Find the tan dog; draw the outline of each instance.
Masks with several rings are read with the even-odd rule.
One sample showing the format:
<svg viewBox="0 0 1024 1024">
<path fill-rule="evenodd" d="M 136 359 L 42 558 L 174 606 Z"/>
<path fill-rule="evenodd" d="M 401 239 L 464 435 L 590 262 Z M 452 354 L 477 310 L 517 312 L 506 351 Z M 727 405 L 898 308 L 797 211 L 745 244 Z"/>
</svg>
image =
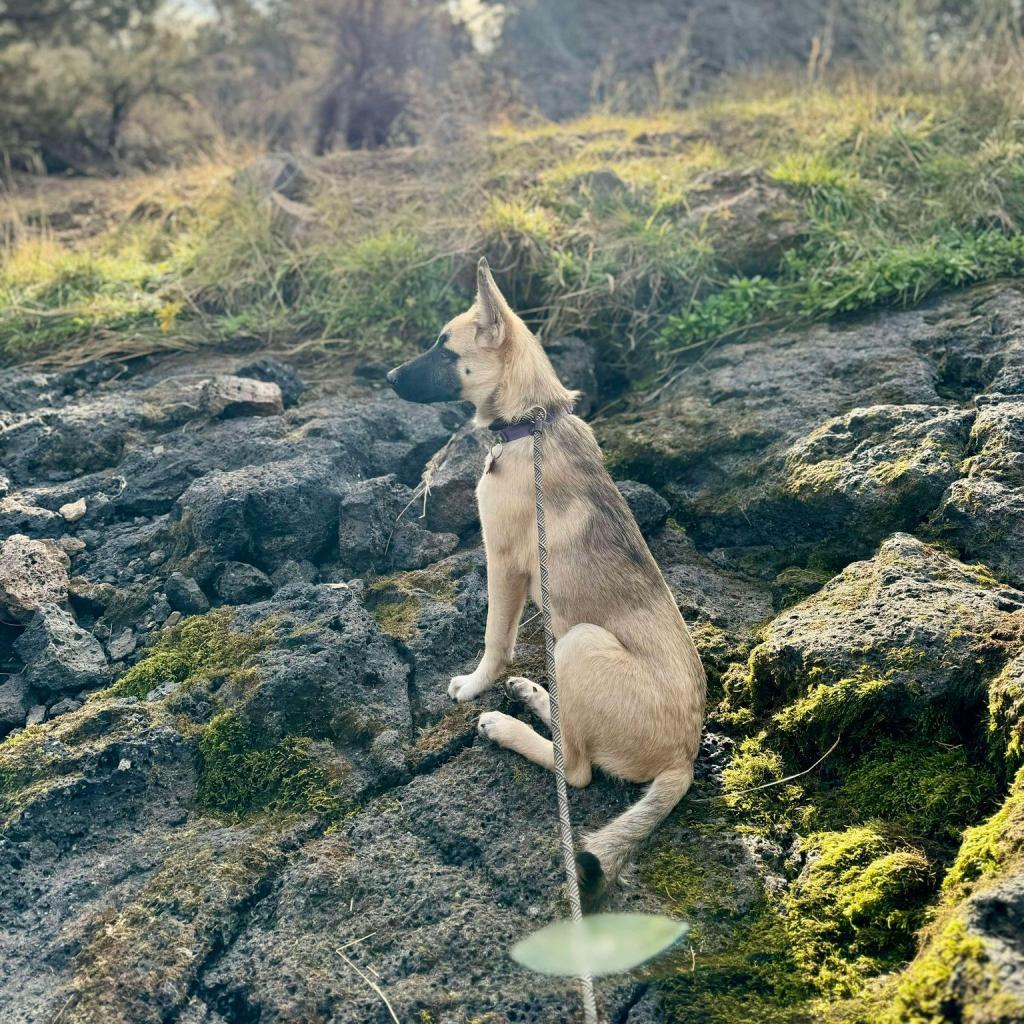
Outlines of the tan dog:
<svg viewBox="0 0 1024 1024">
<path fill-rule="evenodd" d="M 706 685 L 702 664 L 673 598 L 625 502 L 604 468 L 601 452 L 588 424 L 568 413 L 576 396 L 561 384 L 540 343 L 508 306 L 483 259 L 479 260 L 476 304 L 446 325 L 433 348 L 390 372 L 387 378 L 401 397 L 422 403 L 466 398 L 476 407 L 476 423 L 500 428 L 522 423 L 538 405 L 546 410 L 543 480 L 557 677 L 567 779 L 573 786 L 587 786 L 595 765 L 611 775 L 635 782 L 654 781 L 641 800 L 601 830 L 586 837 L 579 861 L 585 892 L 594 900 L 607 880 L 614 879 L 636 845 L 649 836 L 689 789 L 703 721 Z M 528 434 L 506 443 L 497 460 L 489 456 L 477 492 L 487 563 L 489 605 L 483 658 L 473 673 L 452 678 L 448 695 L 463 703 L 493 686 L 512 661 L 518 624 L 527 597 L 541 604 L 531 438 Z M 553 744 L 520 720 L 496 711 L 479 717 L 481 735 L 553 771 Z M 548 691 L 526 678 L 509 679 L 509 689 L 547 725 L 550 718 Z"/>
</svg>

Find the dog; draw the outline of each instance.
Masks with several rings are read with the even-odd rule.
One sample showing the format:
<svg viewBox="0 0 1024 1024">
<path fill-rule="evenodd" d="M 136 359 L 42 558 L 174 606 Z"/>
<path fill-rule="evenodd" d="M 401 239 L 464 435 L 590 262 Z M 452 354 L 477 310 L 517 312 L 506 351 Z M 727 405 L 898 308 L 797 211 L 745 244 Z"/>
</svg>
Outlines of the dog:
<svg viewBox="0 0 1024 1024">
<path fill-rule="evenodd" d="M 527 427 L 538 407 L 546 413 L 543 435 L 543 487 L 557 681 L 566 778 L 573 787 L 588 786 L 595 766 L 618 779 L 652 783 L 640 800 L 602 829 L 586 836 L 577 861 L 586 903 L 596 905 L 632 854 L 684 796 L 692 781 L 704 715 L 706 679 L 700 658 L 671 593 L 625 501 L 608 474 L 591 427 L 570 412 L 578 394 L 563 387 L 538 339 L 512 310 L 497 287 L 485 258 L 477 266 L 477 296 L 471 308 L 448 322 L 429 351 L 390 371 L 386 378 L 400 397 L 421 404 L 466 399 L 475 407 L 475 423 L 503 432 L 507 440 L 489 454 L 476 491 L 487 561 L 488 609 L 483 658 L 472 673 L 453 677 L 447 693 L 458 702 L 468 702 L 496 684 L 512 661 L 517 630 L 527 596 L 540 607 L 540 582 L 531 437 Z M 479 734 L 549 770 L 554 770 L 552 743 L 521 720 L 493 710 L 479 716 Z M 507 688 L 545 724 L 551 723 L 548 691 L 526 677 L 512 677 Z"/>
</svg>

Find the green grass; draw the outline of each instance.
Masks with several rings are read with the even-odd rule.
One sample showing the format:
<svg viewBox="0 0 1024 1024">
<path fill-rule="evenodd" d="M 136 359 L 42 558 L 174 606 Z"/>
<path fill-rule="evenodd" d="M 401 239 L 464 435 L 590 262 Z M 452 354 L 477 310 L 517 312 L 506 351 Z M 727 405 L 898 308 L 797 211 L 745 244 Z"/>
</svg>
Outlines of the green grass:
<svg viewBox="0 0 1024 1024">
<path fill-rule="evenodd" d="M 268 207 L 230 188 L 228 165 L 207 167 L 183 190 L 174 174 L 125 181 L 125 214 L 101 234 L 70 240 L 28 232 L 7 251 L 0 273 L 0 351 L 8 362 L 64 354 L 124 353 L 245 338 L 284 342 L 325 338 L 379 358 L 414 349 L 470 299 L 472 261 L 486 251 L 514 305 L 542 335 L 580 332 L 598 344 L 606 372 L 634 385 L 649 382 L 716 341 L 761 326 L 831 318 L 874 307 L 912 304 L 934 291 L 1018 273 L 1024 268 L 1024 170 L 1024 73 L 1010 64 L 985 74 L 843 75 L 819 84 L 773 78 L 734 83 L 688 110 L 641 117 L 595 115 L 564 125 L 504 126 L 459 147 L 335 156 L 309 196 L 319 225 L 300 239 L 290 238 Z M 754 166 L 776 198 L 763 226 L 690 215 L 703 201 L 702 174 Z M 728 240 L 740 227 L 752 252 L 779 214 L 800 224 L 795 244 L 769 256 L 756 273 L 738 273 Z M 621 187 L 604 187 L 596 171 L 616 174 Z"/>
</svg>

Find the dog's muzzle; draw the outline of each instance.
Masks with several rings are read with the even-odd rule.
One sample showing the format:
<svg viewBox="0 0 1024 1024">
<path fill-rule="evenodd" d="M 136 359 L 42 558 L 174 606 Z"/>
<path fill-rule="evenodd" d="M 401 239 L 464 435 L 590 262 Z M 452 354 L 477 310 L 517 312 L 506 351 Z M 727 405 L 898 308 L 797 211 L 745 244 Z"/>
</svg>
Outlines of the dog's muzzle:
<svg viewBox="0 0 1024 1024">
<path fill-rule="evenodd" d="M 457 366 L 458 356 L 438 343 L 424 354 L 389 371 L 386 376 L 387 381 L 402 399 L 419 403 L 428 403 L 457 400 L 461 397 Z"/>
</svg>

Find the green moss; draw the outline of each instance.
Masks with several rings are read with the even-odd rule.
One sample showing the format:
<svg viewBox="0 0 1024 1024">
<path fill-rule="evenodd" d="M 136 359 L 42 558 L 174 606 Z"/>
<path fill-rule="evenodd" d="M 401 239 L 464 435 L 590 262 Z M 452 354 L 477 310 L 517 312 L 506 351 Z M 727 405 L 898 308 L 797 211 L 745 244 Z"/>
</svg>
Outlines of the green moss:
<svg viewBox="0 0 1024 1024">
<path fill-rule="evenodd" d="M 767 745 L 765 733 L 744 739 L 733 749 L 729 764 L 723 772 L 723 787 L 726 805 L 743 813 L 745 821 L 751 822 L 762 829 L 787 831 L 806 815 L 805 794 L 802 786 L 794 782 L 782 785 L 775 785 L 752 792 L 747 791 L 777 782 L 789 773 L 781 756 Z"/>
<path fill-rule="evenodd" d="M 43 742 L 46 734 L 45 729 L 40 725 L 28 727 L 0 743 L 0 795 L 13 792 L 46 774 L 54 758 L 46 752 Z"/>
<path fill-rule="evenodd" d="M 970 761 L 963 747 L 947 748 L 925 742 L 885 740 L 858 757 L 840 774 L 841 786 L 819 795 L 814 821 L 826 827 L 848 826 L 878 819 L 894 824 L 907 834 L 924 839 L 948 843 L 959 840 L 963 829 L 993 804 L 997 793 L 997 783 L 991 772 Z"/>
<path fill-rule="evenodd" d="M 809 862 L 782 900 L 782 912 L 794 959 L 810 983 L 826 996 L 841 997 L 856 994 L 868 978 L 907 961 L 914 951 L 914 934 L 923 921 L 924 905 L 934 886 L 930 865 L 924 854 L 872 824 L 841 831 L 812 834 L 804 843 Z"/>
<path fill-rule="evenodd" d="M 1024 1018 L 1024 1004 L 1008 993 L 1000 983 L 997 966 L 989 961 L 982 939 L 969 934 L 962 919 L 955 915 L 930 929 L 920 954 L 876 1007 L 877 1013 L 864 1020 L 879 1024 L 945 1024 L 950 1021 L 975 1022 L 979 1024 L 1012 1024 Z"/>
<path fill-rule="evenodd" d="M 911 964 L 875 993 L 850 1007 L 840 1019 L 860 1024 L 943 1024 L 947 1021 L 961 1021 L 976 1024 L 1014 1024 L 1024 1018 L 1024 1004 L 1004 988 L 996 965 L 990 961 L 982 937 L 968 933 L 967 902 L 1004 877 L 1016 877 L 1024 866 L 1024 769 L 1019 773 L 1002 808 L 982 824 L 966 831 L 958 856 L 943 881 L 940 904 L 931 923 L 921 935 L 918 952 Z"/>
<path fill-rule="evenodd" d="M 815 1017 L 811 1000 L 813 992 L 806 984 L 791 954 L 789 938 L 777 909 L 763 897 L 748 912 L 742 923 L 719 948 L 689 948 L 677 956 L 677 972 L 668 976 L 664 964 L 650 972 L 659 979 L 659 1006 L 664 1020 L 673 1024 L 735 1024 L 740 1021 L 756 1021 L 760 1024 L 809 1024 Z"/>
<path fill-rule="evenodd" d="M 705 918 L 733 915 L 736 905 L 736 886 L 725 869 L 706 856 L 701 855 L 699 837 L 691 848 L 662 845 L 644 857 L 640 866 L 640 878 L 643 884 L 663 898 L 672 912 L 688 918 L 695 914 Z M 699 934 L 690 939 L 700 938 Z"/>
<path fill-rule="evenodd" d="M 1024 855 L 1024 767 L 1018 772 L 1007 798 L 1000 809 L 985 822 L 967 830 L 957 857 L 943 881 L 943 896 L 948 903 L 966 896 L 978 881 L 1021 859 Z"/>
<path fill-rule="evenodd" d="M 408 640 L 414 635 L 419 609 L 418 602 L 413 598 L 407 598 L 403 600 L 378 604 L 373 610 L 373 617 L 381 632 L 401 640 Z"/>
<path fill-rule="evenodd" d="M 866 738 L 869 742 L 879 735 L 898 727 L 907 715 L 906 688 L 889 680 L 873 678 L 866 674 L 829 683 L 813 683 L 804 695 L 772 716 L 772 728 L 791 748 L 803 751 L 825 748 L 841 735 L 847 745 L 856 744 L 858 738 Z"/>
<path fill-rule="evenodd" d="M 1024 657 L 1019 657 L 1008 664 L 989 685 L 989 704 L 988 733 L 990 752 L 994 762 L 1011 776 L 1024 762 Z"/>
<path fill-rule="evenodd" d="M 425 598 L 451 604 L 456 596 L 456 586 L 447 566 L 443 563 L 426 569 L 388 575 L 375 580 L 369 588 L 369 602 L 373 616 L 382 632 L 401 640 L 408 640 L 415 634 L 421 601 Z"/>
<path fill-rule="evenodd" d="M 326 744 L 317 744 L 308 737 L 290 735 L 274 743 L 263 742 L 248 723 L 232 710 L 217 714 L 204 730 L 199 741 L 200 769 L 196 803 L 203 808 L 241 818 L 264 813 L 314 813 L 329 817 L 337 816 L 347 808 L 340 785 L 350 766 Z"/>
<path fill-rule="evenodd" d="M 239 633 L 230 629 L 234 614 L 228 609 L 219 609 L 205 615 L 187 618 L 170 630 L 165 630 L 143 658 L 110 687 L 93 695 L 93 699 L 103 700 L 118 697 L 143 697 L 160 685 L 175 682 L 190 686 L 206 681 L 216 675 L 233 677 L 236 682 L 244 682 L 252 659 L 268 642 L 272 633 L 272 625 L 264 623 L 248 633 Z"/>
<path fill-rule="evenodd" d="M 663 899 L 667 909 L 693 925 L 687 944 L 651 967 L 647 975 L 658 980 L 659 1006 L 666 1021 L 730 1024 L 740 1020 L 762 1021 L 768 1024 L 794 1024 L 811 1019 L 806 1002 L 811 993 L 789 952 L 789 940 L 776 907 L 759 891 L 751 892 L 713 855 L 719 830 L 697 824 L 692 831 L 693 841 L 678 845 L 663 845 L 641 859 L 640 880 Z"/>
<path fill-rule="evenodd" d="M 847 466 L 843 460 L 824 460 L 812 464 L 800 463 L 791 467 L 787 479 L 787 488 L 793 493 L 800 494 L 807 491 L 818 491 L 826 488 L 840 478 L 843 471 Z"/>
</svg>

